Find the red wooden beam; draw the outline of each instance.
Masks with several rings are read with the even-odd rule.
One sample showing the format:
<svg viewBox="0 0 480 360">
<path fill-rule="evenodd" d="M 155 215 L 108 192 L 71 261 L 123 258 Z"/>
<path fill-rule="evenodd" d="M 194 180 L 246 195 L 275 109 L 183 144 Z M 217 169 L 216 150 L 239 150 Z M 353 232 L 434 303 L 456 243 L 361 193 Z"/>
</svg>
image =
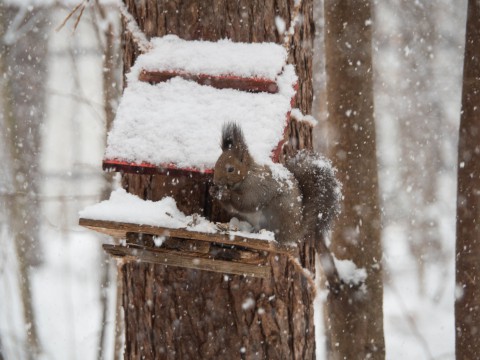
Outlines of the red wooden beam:
<svg viewBox="0 0 480 360">
<path fill-rule="evenodd" d="M 236 76 L 217 76 L 201 74 L 197 75 L 180 72 L 168 71 L 152 71 L 142 70 L 139 76 L 139 81 L 147 82 L 154 84 L 167 81 L 172 78 L 178 76 L 184 79 L 194 81 L 202 85 L 208 85 L 219 89 L 223 89 L 227 88 L 250 92 L 258 92 L 277 93 L 279 89 L 275 81 L 262 78 L 244 78 Z"/>
<path fill-rule="evenodd" d="M 179 168 L 173 164 L 163 164 L 158 166 L 146 162 L 138 163 L 124 161 L 113 159 L 104 159 L 102 166 L 103 170 L 108 171 L 149 175 L 160 174 L 170 174 L 174 176 L 178 175 L 197 176 L 203 176 L 208 177 L 213 173 L 213 169 L 184 168 Z"/>
</svg>

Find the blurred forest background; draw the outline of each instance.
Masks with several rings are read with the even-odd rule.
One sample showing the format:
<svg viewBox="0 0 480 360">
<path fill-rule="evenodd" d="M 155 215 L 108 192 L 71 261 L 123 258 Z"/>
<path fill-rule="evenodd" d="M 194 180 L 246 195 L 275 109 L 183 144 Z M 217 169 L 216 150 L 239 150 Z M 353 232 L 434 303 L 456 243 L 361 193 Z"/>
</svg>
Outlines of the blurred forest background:
<svg viewBox="0 0 480 360">
<path fill-rule="evenodd" d="M 55 31 L 76 3 L 67 1 L 33 0 L 0 0 L 0 224 L 0 359 L 27 359 L 31 353 L 40 353 L 42 359 L 112 359 L 114 351 L 115 289 L 115 265 L 102 253 L 101 242 L 109 241 L 78 226 L 78 211 L 108 196 L 111 180 L 100 170 L 107 128 L 113 116 L 122 87 L 120 45 L 121 18 L 114 1 L 89 2 L 75 31 L 75 18 L 59 31 Z M 466 1 L 431 0 L 378 0 L 374 2 L 373 37 L 375 108 L 378 146 L 377 150 L 383 220 L 382 233 L 385 275 L 385 338 L 388 359 L 454 359 L 454 319 L 456 166 L 466 12 Z M 328 154 L 334 134 L 326 119 L 324 58 L 323 53 L 323 2 L 318 0 L 315 9 L 317 24 L 314 115 L 319 121 L 315 134 L 317 149 Z M 319 359 L 323 358 L 321 333 L 317 343 Z"/>
</svg>

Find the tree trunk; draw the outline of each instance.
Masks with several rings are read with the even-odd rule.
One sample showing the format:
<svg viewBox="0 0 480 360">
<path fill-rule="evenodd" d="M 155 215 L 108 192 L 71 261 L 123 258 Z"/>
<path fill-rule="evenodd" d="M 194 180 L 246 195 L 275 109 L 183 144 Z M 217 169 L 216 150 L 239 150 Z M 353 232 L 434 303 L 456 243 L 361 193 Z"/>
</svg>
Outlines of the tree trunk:
<svg viewBox="0 0 480 360">
<path fill-rule="evenodd" d="M 4 145 L 9 158 L 5 161 L 5 178 L 0 180 L 2 190 L 9 193 L 2 195 L 7 198 L 4 209 L 15 246 L 19 269 L 19 287 L 21 295 L 23 313 L 26 326 L 26 337 L 25 356 L 30 359 L 38 357 L 42 350 L 37 331 L 35 312 L 33 305 L 30 276 L 32 266 L 38 266 L 42 261 L 42 249 L 39 237 L 39 223 L 40 205 L 38 199 L 38 191 L 40 187 L 39 156 L 41 129 L 45 112 L 45 95 L 47 56 L 46 34 L 49 20 L 47 9 L 10 5 L 0 2 L 0 73 L 3 77 L 0 81 L 0 124 L 2 131 L 0 138 Z"/>
<path fill-rule="evenodd" d="M 371 37 L 372 33 L 371 24 L 372 18 L 370 1 L 341 2 L 334 0 L 325 0 L 325 36 L 328 109 L 330 121 L 334 124 L 337 138 L 334 143 L 332 156 L 343 186 L 344 201 L 341 216 L 335 227 L 331 247 L 337 258 L 351 260 L 360 268 L 364 268 L 367 273 L 365 287 L 355 288 L 344 287 L 338 294 L 330 293 L 327 299 L 327 329 L 331 330 L 327 337 L 327 347 L 330 359 L 383 359 L 385 355 L 383 328 L 383 292 L 381 264 L 380 214 L 378 196 L 378 185 L 373 98 Z"/>
<path fill-rule="evenodd" d="M 125 358 L 190 359 L 287 359 L 314 359 L 315 347 L 313 316 L 313 291 L 304 275 L 298 272 L 292 261 L 283 256 L 271 255 L 268 259 L 273 269 L 272 279 L 268 280 L 140 263 L 129 263 L 122 266 L 126 333 Z M 140 1 L 126 0 L 127 8 L 148 37 L 175 34 L 185 39 L 217 40 L 224 38 L 245 42 L 282 42 L 283 38 L 275 26 L 275 19 L 278 15 L 289 26 L 294 6 L 294 0 L 237 2 L 217 0 L 206 3 L 197 1 Z M 127 190 L 145 199 L 158 200 L 167 195 L 174 197 L 180 210 L 188 214 L 196 212 L 215 220 L 220 220 L 220 212 L 210 203 L 206 184 L 187 177 L 124 175 L 122 182 Z M 299 11 L 303 20 L 297 28 L 291 44 L 289 61 L 295 64 L 299 80 L 299 90 L 294 103 L 305 113 L 310 113 L 312 102 L 312 66 L 311 45 L 313 41 L 312 0 L 304 0 Z M 286 155 L 301 147 L 311 147 L 311 129 L 295 121 L 288 129 L 289 136 L 295 140 L 285 149 Z M 128 71 L 139 54 L 130 34 L 125 33 L 124 72 Z M 314 247 L 307 241 L 299 253 L 302 265 L 314 273 Z"/>
<path fill-rule="evenodd" d="M 121 62 L 119 28 L 120 24 L 119 19 L 108 14 L 114 10 L 97 2 L 95 4 L 95 9 L 104 26 L 100 28 L 95 20 L 93 23 L 95 27 L 98 45 L 103 55 L 103 79 L 102 83 L 103 91 L 103 104 L 105 119 L 105 143 L 115 117 L 117 104 L 121 94 Z M 101 260 L 102 265 L 100 302 L 102 315 L 101 318 L 101 330 L 97 355 L 97 359 L 104 359 L 108 348 L 106 343 L 107 333 L 107 322 L 109 301 L 107 289 L 112 279 L 115 279 L 116 285 L 115 302 L 116 313 L 115 322 L 114 359 L 118 360 L 122 352 L 123 332 L 123 318 L 118 314 L 121 314 L 121 292 L 122 282 L 119 273 L 115 275 L 114 270 L 115 266 L 109 260 L 107 254 L 102 251 Z M 114 186 L 113 181 L 115 175 L 111 172 L 104 172 L 104 178 L 105 182 L 102 190 L 101 199 L 104 200 L 108 199 Z"/>
<path fill-rule="evenodd" d="M 478 359 L 480 355 L 480 287 L 478 283 L 480 275 L 480 122 L 480 3 L 475 0 L 469 0 L 468 5 L 463 81 L 462 110 L 460 124 L 458 158 L 457 218 L 456 239 L 456 290 L 455 313 L 456 345 L 456 359 Z"/>
</svg>

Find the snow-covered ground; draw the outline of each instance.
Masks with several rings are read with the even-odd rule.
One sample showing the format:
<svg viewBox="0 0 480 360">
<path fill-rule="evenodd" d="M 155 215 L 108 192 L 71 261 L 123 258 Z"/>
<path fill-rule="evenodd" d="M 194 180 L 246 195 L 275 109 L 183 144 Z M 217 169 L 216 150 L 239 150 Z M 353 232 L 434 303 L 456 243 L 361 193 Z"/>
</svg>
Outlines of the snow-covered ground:
<svg viewBox="0 0 480 360">
<path fill-rule="evenodd" d="M 454 299 L 454 242 L 453 231 L 451 235 L 451 245 L 448 251 L 449 257 L 442 267 L 438 266 L 427 266 L 425 284 L 425 294 L 421 293 L 417 270 L 417 261 L 413 259 L 406 244 L 406 240 L 403 230 L 392 226 L 385 230 L 383 238 L 384 250 L 384 263 L 387 280 L 385 284 L 384 294 L 385 338 L 388 359 L 454 359 L 454 315 L 453 311 Z M 455 223 L 450 220 L 451 226 Z"/>
</svg>

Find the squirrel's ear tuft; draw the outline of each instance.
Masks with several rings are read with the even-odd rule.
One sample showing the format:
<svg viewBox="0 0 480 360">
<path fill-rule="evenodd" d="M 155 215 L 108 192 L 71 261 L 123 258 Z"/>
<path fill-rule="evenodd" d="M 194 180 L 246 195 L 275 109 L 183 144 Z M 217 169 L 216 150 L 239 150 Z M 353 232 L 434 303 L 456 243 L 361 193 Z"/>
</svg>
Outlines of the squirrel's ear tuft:
<svg viewBox="0 0 480 360">
<path fill-rule="evenodd" d="M 222 151 L 230 150 L 231 149 L 237 151 L 241 153 L 247 149 L 242 130 L 236 123 L 232 122 L 227 122 L 229 123 L 225 123 L 222 129 L 222 138 L 221 145 Z"/>
</svg>

